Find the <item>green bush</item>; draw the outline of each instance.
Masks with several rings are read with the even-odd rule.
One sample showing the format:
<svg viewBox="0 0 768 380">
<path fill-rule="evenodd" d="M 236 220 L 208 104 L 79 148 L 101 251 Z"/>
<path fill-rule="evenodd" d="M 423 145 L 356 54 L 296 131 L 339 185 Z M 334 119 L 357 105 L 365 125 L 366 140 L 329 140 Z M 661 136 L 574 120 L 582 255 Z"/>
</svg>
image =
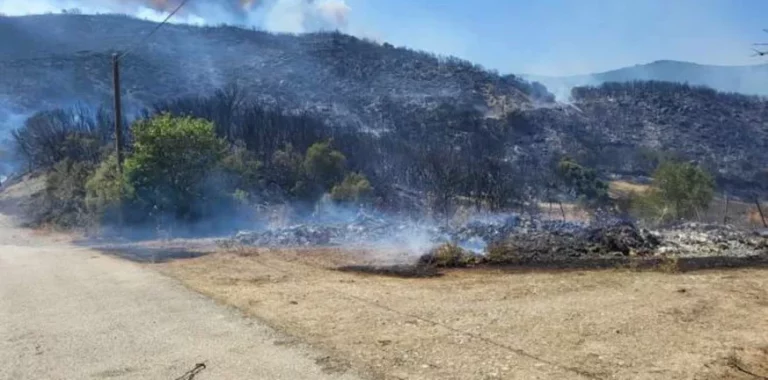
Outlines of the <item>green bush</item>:
<svg viewBox="0 0 768 380">
<path fill-rule="evenodd" d="M 331 191 L 331 198 L 335 201 L 340 202 L 359 203 L 368 201 L 372 193 L 373 189 L 369 181 L 363 174 L 357 173 L 348 173 L 342 182 L 334 186 Z"/>
<path fill-rule="evenodd" d="M 323 191 L 330 190 L 332 186 L 343 178 L 346 164 L 346 157 L 339 151 L 332 149 L 330 141 L 316 143 L 309 147 L 306 152 L 302 166 L 305 176 L 312 184 L 318 187 Z"/>
<path fill-rule="evenodd" d="M 423 264 L 446 268 L 467 267 L 480 263 L 480 258 L 476 255 L 464 249 L 453 243 L 444 243 L 432 249 L 431 251 L 420 258 L 420 263 Z"/>
<path fill-rule="evenodd" d="M 608 184 L 599 179 L 594 169 L 588 168 L 581 165 L 569 158 L 564 158 L 558 163 L 556 172 L 559 179 L 565 187 L 567 191 L 578 198 L 584 204 L 590 206 L 598 206 L 604 204 L 608 201 Z"/>
<path fill-rule="evenodd" d="M 221 189 L 212 189 L 209 179 L 226 153 L 226 142 L 216 137 L 213 124 L 205 120 L 188 117 L 173 117 L 166 114 L 135 123 L 132 128 L 134 142 L 133 153 L 125 160 L 125 178 L 135 201 L 151 215 L 158 216 L 166 214 L 180 220 L 191 220 L 204 216 L 207 212 L 200 208 L 214 207 L 217 198 L 225 196 Z"/>
<path fill-rule="evenodd" d="M 241 197 L 245 194 L 252 194 L 263 187 L 262 167 L 262 163 L 258 160 L 253 152 L 248 151 L 242 143 L 236 143 L 232 147 L 227 155 L 223 157 L 219 165 L 225 180 L 224 186 L 229 189 L 240 190 Z"/>
<path fill-rule="evenodd" d="M 632 208 L 635 215 L 644 220 L 659 222 L 692 218 L 708 208 L 714 196 L 714 180 L 709 174 L 694 164 L 669 161 L 663 163 L 658 167 L 653 176 L 653 187 L 642 194 L 635 197 Z"/>
<path fill-rule="evenodd" d="M 32 224 L 37 225 L 51 224 L 66 229 L 90 226 L 92 219 L 88 212 L 84 201 L 86 192 L 85 185 L 92 172 L 93 168 L 90 164 L 66 159 L 54 165 L 46 178 L 46 186 L 39 202 L 35 202 L 32 206 L 34 208 Z"/>
<path fill-rule="evenodd" d="M 111 155 L 98 166 L 93 174 L 88 180 L 85 185 L 86 191 L 85 203 L 89 212 L 99 217 L 103 217 L 108 210 L 112 210 L 120 206 L 121 192 L 128 192 L 123 189 L 124 181 L 118 172 L 116 155 Z"/>
<path fill-rule="evenodd" d="M 284 149 L 276 151 L 273 155 L 271 160 L 270 177 L 270 181 L 289 193 L 296 185 L 300 181 L 300 177 L 302 172 L 302 164 L 304 159 L 301 153 L 295 151 L 291 144 L 287 144 Z"/>
</svg>

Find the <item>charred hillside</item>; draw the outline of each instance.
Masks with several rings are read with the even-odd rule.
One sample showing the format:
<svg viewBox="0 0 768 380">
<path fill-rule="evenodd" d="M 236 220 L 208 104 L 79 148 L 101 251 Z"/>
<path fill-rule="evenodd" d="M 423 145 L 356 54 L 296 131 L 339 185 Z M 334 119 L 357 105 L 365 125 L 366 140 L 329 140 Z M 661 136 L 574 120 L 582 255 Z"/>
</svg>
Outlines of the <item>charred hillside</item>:
<svg viewBox="0 0 768 380">
<path fill-rule="evenodd" d="M 753 177 L 768 168 L 768 158 L 764 153 L 768 147 L 768 103 L 763 98 L 730 93 L 722 93 L 708 88 L 665 82 L 644 82 L 610 83 L 595 87 L 574 88 L 575 106 L 579 108 L 583 116 L 584 127 L 583 134 L 591 137 L 582 140 L 585 148 L 592 152 L 592 161 L 596 166 L 617 172 L 641 174 L 652 170 L 653 160 L 648 156 L 648 152 L 664 152 L 697 161 L 722 180 L 730 180 L 735 184 L 754 181 Z"/>
<path fill-rule="evenodd" d="M 375 129 L 387 128 L 387 121 L 379 118 L 378 109 L 389 101 L 427 108 L 446 102 L 491 113 L 502 107 L 517 108 L 529 106 L 534 87 L 513 76 L 500 76 L 467 62 L 374 43 L 338 33 L 321 33 L 298 36 L 274 34 L 232 27 L 200 27 L 181 25 L 168 25 L 147 43 L 136 47 L 123 62 L 126 103 L 141 106 L 162 99 L 210 93 L 215 89 L 234 83 L 248 90 L 250 96 L 284 107 L 311 109 L 330 117 L 335 122 Z M 147 34 L 154 27 L 152 23 L 122 16 L 92 15 L 47 15 L 23 17 L 0 18 L 0 98 L 7 97 L 11 106 L 22 113 L 40 104 L 57 105 L 79 99 L 102 101 L 109 99 L 110 78 L 109 59 L 113 51 L 128 48 L 139 37 Z"/>
<path fill-rule="evenodd" d="M 663 82 L 632 82 L 574 89 L 572 105 L 558 104 L 541 85 L 528 83 L 513 75 L 504 76 L 456 58 L 447 58 L 359 39 L 338 33 L 319 33 L 296 36 L 275 34 L 232 27 L 199 27 L 169 24 L 145 44 L 138 46 L 122 63 L 124 99 L 129 109 L 175 110 L 211 119 L 218 124 L 234 122 L 217 110 L 199 108 L 193 98 L 210 96 L 215 90 L 235 84 L 254 109 L 270 109 L 314 119 L 312 138 L 335 137 L 356 167 L 384 183 L 419 188 L 426 184 L 469 195 L 500 177 L 515 177 L 501 182 L 507 184 L 544 182 L 554 159 L 566 154 L 607 174 L 649 175 L 661 154 L 673 154 L 705 164 L 723 184 L 754 186 L 756 175 L 766 168 L 766 101 L 761 98 L 716 92 L 710 89 Z M 21 17 L 0 17 L 0 113 L 27 115 L 35 111 L 83 102 L 92 105 L 111 104 L 110 56 L 115 50 L 124 49 L 153 28 L 150 22 L 114 15 L 46 15 Z M 238 129 L 263 130 L 261 119 L 241 115 Z M 184 98 L 183 102 L 174 104 L 168 100 Z M 286 136 L 282 142 L 298 143 Z M 413 162 L 420 162 L 420 167 L 412 170 Z M 489 175 L 472 174 L 480 169 Z"/>
</svg>

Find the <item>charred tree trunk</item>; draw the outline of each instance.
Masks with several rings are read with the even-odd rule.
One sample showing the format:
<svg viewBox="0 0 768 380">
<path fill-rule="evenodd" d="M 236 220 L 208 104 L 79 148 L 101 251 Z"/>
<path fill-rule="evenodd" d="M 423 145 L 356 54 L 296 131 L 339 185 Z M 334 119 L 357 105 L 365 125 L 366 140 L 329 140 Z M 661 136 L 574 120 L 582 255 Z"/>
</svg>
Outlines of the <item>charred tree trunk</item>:
<svg viewBox="0 0 768 380">
<path fill-rule="evenodd" d="M 767 225 L 766 220 L 760 204 L 759 197 L 755 197 L 755 203 L 758 211 L 761 218 L 762 223 L 765 228 L 768 228 L 768 223 Z"/>
</svg>

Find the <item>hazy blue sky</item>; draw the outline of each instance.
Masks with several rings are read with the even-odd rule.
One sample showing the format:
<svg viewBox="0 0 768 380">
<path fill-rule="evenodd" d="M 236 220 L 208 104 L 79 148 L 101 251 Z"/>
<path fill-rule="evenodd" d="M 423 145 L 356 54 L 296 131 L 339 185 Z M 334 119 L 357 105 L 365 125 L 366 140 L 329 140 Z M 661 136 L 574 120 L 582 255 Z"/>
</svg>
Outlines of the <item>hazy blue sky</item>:
<svg viewBox="0 0 768 380">
<path fill-rule="evenodd" d="M 768 41 L 768 33 L 761 31 L 768 26 L 768 0 L 471 0 L 440 0 L 428 1 L 406 0 L 347 0 L 351 10 L 349 19 L 351 31 L 359 31 L 400 44 L 457 55 L 506 72 L 548 74 L 570 74 L 600 71 L 662 59 L 684 60 L 714 64 L 750 64 L 768 61 L 750 57 L 753 42 Z"/>
<path fill-rule="evenodd" d="M 768 62 L 768 59 L 750 57 L 753 42 L 768 41 L 768 34 L 762 31 L 768 24 L 768 0 L 255 0 L 252 13 L 241 12 L 240 0 L 190 0 L 186 14 L 177 15 L 177 21 L 249 23 L 269 30 L 298 32 L 316 29 L 320 25 L 338 27 L 350 33 L 439 53 L 457 55 L 503 72 L 564 75 L 601 71 L 663 59 L 684 60 L 712 64 L 750 64 Z M 0 12 L 11 14 L 36 13 L 77 6 L 88 12 L 115 11 L 160 20 L 163 14 L 149 8 L 158 6 L 157 0 L 0 0 Z M 168 0 L 170 5 L 181 0 Z"/>
</svg>

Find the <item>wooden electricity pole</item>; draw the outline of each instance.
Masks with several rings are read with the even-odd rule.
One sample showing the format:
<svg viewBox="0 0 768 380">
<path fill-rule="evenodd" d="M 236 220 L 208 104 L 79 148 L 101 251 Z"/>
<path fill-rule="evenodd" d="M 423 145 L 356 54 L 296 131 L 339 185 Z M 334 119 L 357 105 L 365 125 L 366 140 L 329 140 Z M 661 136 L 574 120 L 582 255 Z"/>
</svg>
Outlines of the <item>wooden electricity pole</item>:
<svg viewBox="0 0 768 380">
<path fill-rule="evenodd" d="M 123 216 L 123 188 L 122 184 L 123 178 L 123 141 L 122 112 L 119 61 L 120 56 L 115 52 L 112 57 L 113 80 L 114 100 L 115 132 L 115 146 L 117 162 L 117 170 L 119 187 L 117 212 L 118 231 L 122 231 L 124 221 Z"/>
<path fill-rule="evenodd" d="M 120 81 L 119 58 L 118 54 L 114 53 L 112 57 L 113 79 L 114 101 L 115 131 L 115 145 L 117 160 L 117 166 L 118 174 L 122 177 L 123 169 L 123 146 L 122 111 L 121 98 Z"/>
</svg>

